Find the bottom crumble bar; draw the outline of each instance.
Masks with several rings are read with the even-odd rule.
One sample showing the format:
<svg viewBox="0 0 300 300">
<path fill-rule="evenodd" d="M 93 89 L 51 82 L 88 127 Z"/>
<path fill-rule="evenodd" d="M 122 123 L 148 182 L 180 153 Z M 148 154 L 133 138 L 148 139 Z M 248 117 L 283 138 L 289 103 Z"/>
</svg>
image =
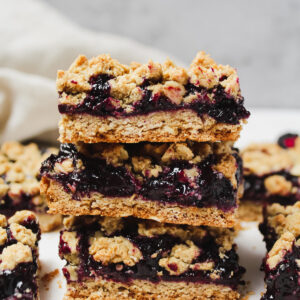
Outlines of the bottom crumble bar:
<svg viewBox="0 0 300 300">
<path fill-rule="evenodd" d="M 40 239 L 40 231 L 37 219 L 34 213 L 26 210 L 15 213 L 8 221 L 4 215 L 0 215 L 0 299 L 15 300 L 13 299 L 39 300 L 38 283 L 38 272 L 39 268 L 38 257 L 38 243 Z"/>
<path fill-rule="evenodd" d="M 298 202 L 292 206 L 283 206 L 279 204 L 274 204 L 265 208 L 264 211 L 264 221 L 260 225 L 260 230 L 264 236 L 268 252 L 261 269 L 265 271 L 266 292 L 261 299 L 266 300 L 281 299 L 296 300 L 300 300 L 300 214 L 300 202 Z"/>
<path fill-rule="evenodd" d="M 65 228 L 61 233 L 59 247 L 60 258 L 67 260 L 67 265 L 62 269 L 67 281 L 67 291 L 65 299 L 186 299 L 239 299 L 238 286 L 244 282 L 240 279 L 245 271 L 238 263 L 238 259 L 233 242 L 235 230 L 209 227 L 194 227 L 186 225 L 163 224 L 154 221 L 131 218 L 118 218 L 87 216 L 69 217 L 64 220 Z"/>
<path fill-rule="evenodd" d="M 250 145 L 241 152 L 241 156 L 243 160 L 244 174 L 244 195 L 240 202 L 239 213 L 240 220 L 251 221 L 262 221 L 262 209 L 265 204 L 278 203 L 282 205 L 291 205 L 300 200 L 300 137 L 296 134 L 289 133 L 280 137 L 276 143 L 262 143 Z"/>
</svg>

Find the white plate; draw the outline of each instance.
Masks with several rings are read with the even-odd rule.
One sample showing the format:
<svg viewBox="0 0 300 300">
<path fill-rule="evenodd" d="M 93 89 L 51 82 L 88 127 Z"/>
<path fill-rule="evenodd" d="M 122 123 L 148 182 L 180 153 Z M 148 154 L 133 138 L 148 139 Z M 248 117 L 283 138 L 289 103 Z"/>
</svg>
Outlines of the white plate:
<svg viewBox="0 0 300 300">
<path fill-rule="evenodd" d="M 300 110 L 268 109 L 251 109 L 252 115 L 248 123 L 245 127 L 237 146 L 243 147 L 251 142 L 258 141 L 274 141 L 280 135 L 287 132 L 296 132 L 300 133 Z M 246 274 L 244 278 L 248 284 L 246 289 L 255 293 L 248 299 L 255 300 L 259 300 L 264 287 L 263 279 L 264 275 L 259 269 L 263 258 L 266 252 L 264 243 L 262 241 L 262 237 L 257 228 L 257 223 L 243 223 L 244 230 L 242 230 L 236 240 L 238 247 L 238 251 L 240 258 L 240 264 L 244 266 L 247 270 Z M 42 275 L 56 269 L 61 269 L 64 264 L 58 257 L 58 243 L 59 235 L 57 231 L 53 233 L 43 234 L 40 244 L 40 259 L 42 267 Z M 41 300 L 62 300 L 65 289 L 65 282 L 61 270 L 59 276 L 55 277 L 51 282 L 44 287 L 41 281 Z"/>
</svg>

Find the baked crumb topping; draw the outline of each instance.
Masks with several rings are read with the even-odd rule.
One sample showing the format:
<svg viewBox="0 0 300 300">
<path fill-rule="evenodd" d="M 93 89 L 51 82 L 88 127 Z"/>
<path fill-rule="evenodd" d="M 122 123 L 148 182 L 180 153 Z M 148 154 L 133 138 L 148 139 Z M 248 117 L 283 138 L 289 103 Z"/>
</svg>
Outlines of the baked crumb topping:
<svg viewBox="0 0 300 300">
<path fill-rule="evenodd" d="M 188 240 L 186 244 L 182 244 L 176 245 L 173 247 L 169 256 L 170 257 L 160 259 L 159 261 L 159 265 L 164 268 L 172 275 L 178 275 L 183 273 L 187 271 L 191 266 L 192 261 L 200 255 L 200 250 L 197 246 L 196 247 L 192 241 Z"/>
<path fill-rule="evenodd" d="M 17 265 L 21 263 L 32 262 L 33 260 L 31 248 L 29 246 L 25 245 L 20 242 L 16 243 L 18 244 L 14 244 L 7 247 L 3 250 L 2 254 L 0 254 L 0 270 L 13 270 Z"/>
<path fill-rule="evenodd" d="M 13 141 L 11 142 L 5 142 L 0 149 L 0 198 L 3 199 L 7 196 L 12 200 L 13 204 L 17 204 L 23 201 L 23 196 L 24 194 L 29 197 L 35 198 L 35 202 L 31 204 L 42 207 L 47 205 L 40 193 L 38 177 L 41 164 L 51 153 L 58 153 L 57 149 L 49 148 L 42 152 L 41 151 L 36 144 L 32 143 L 27 145 L 23 145 L 18 142 Z"/>
<path fill-rule="evenodd" d="M 191 101 L 185 96 L 185 86 L 189 81 L 196 86 L 212 89 L 220 84 L 228 94 L 236 98 L 240 96 L 240 89 L 239 80 L 235 69 L 229 66 L 218 65 L 209 55 L 202 51 L 197 54 L 189 69 L 185 69 L 177 66 L 168 59 L 164 64 L 156 63 L 150 60 L 147 64 L 132 63 L 130 66 L 120 64 L 118 61 L 105 54 L 88 60 L 85 56 L 79 56 L 67 71 L 58 70 L 57 77 L 57 88 L 59 92 L 69 91 L 82 92 L 86 92 L 90 90 L 91 86 L 89 82 L 90 77 L 100 74 L 105 74 L 113 78 L 109 80 L 112 97 L 123 100 L 121 104 L 124 107 L 141 99 L 142 93 L 140 86 L 146 81 L 152 82 L 150 89 L 157 94 L 164 94 L 177 104 L 183 101 Z M 67 100 L 63 94 L 64 102 Z"/>
<path fill-rule="evenodd" d="M 281 236 L 276 242 L 271 250 L 268 254 L 268 257 L 266 262 L 270 269 L 272 269 L 276 267 L 282 260 L 286 253 L 286 252 L 290 251 L 292 247 L 295 240 L 295 236 L 291 233 L 287 231 L 283 234 Z"/>
<path fill-rule="evenodd" d="M 264 184 L 266 189 L 268 193 L 273 194 L 277 194 L 283 196 L 288 195 L 292 190 L 292 183 L 289 181 L 285 179 L 286 178 L 280 175 L 273 175 L 268 177 L 264 180 Z"/>
<path fill-rule="evenodd" d="M 274 229 L 278 236 L 280 236 L 287 231 L 291 233 L 296 236 L 300 236 L 300 202 L 296 202 L 293 206 L 283 206 L 276 203 L 271 205 L 266 208 L 266 213 L 268 225 Z"/>
<path fill-rule="evenodd" d="M 35 221 L 38 225 L 36 215 L 29 211 L 19 211 L 7 221 L 5 216 L 0 215 L 0 245 L 2 249 L 2 253 L 0 255 L 0 270 L 13 270 L 18 264 L 22 263 L 33 262 L 33 250 L 35 253 L 37 249 L 38 233 L 35 233 L 31 230 L 20 224 L 24 224 L 30 220 L 30 222 L 32 225 Z M 30 216 L 30 219 L 27 218 Z"/>
<path fill-rule="evenodd" d="M 19 242 L 32 248 L 35 246 L 37 239 L 36 235 L 29 229 L 28 229 L 25 227 L 16 223 L 12 223 L 10 226 L 10 230 L 14 238 Z"/>
<path fill-rule="evenodd" d="M 132 266 L 136 264 L 142 258 L 142 254 L 140 250 L 135 246 L 127 239 L 121 236 L 109 238 L 101 236 L 101 232 L 97 232 L 94 237 L 91 238 L 89 252 L 93 257 L 95 261 L 101 262 L 105 265 L 112 263 L 118 263 L 122 262 L 128 266 Z"/>
<path fill-rule="evenodd" d="M 135 151 L 140 154 L 137 156 L 132 156 L 129 150 L 127 150 L 126 145 L 115 145 L 99 144 L 87 145 L 81 144 L 77 149 L 88 156 L 104 158 L 106 159 L 107 163 L 112 164 L 115 166 L 120 166 L 125 164 L 130 165 L 127 161 L 131 158 L 131 164 L 135 173 L 141 173 L 145 176 L 150 177 L 157 177 L 163 170 L 162 165 L 164 164 L 168 165 L 177 160 L 184 160 L 194 164 L 199 163 L 210 155 L 213 154 L 222 155 L 221 159 L 214 167 L 215 170 L 224 174 L 224 176 L 230 180 L 235 188 L 237 187 L 236 174 L 236 160 L 233 154 L 232 143 L 201 143 L 190 142 L 186 143 L 163 143 L 157 144 L 145 143 L 137 146 Z M 196 177 L 196 170 L 194 169 L 190 171 L 186 170 L 189 177 Z"/>
<path fill-rule="evenodd" d="M 243 160 L 244 166 L 244 172 L 246 175 L 251 174 L 255 174 L 259 176 L 278 171 L 285 170 L 290 171 L 291 175 L 300 176 L 300 138 L 298 137 L 295 141 L 295 146 L 288 148 L 284 148 L 277 144 L 273 143 L 268 143 L 254 144 L 250 145 L 241 152 L 241 156 Z"/>
</svg>

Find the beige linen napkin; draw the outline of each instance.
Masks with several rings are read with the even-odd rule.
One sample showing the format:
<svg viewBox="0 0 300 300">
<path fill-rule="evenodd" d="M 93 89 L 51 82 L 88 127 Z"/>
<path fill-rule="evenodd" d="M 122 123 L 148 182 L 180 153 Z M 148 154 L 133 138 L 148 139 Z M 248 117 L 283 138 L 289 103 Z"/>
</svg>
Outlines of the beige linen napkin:
<svg viewBox="0 0 300 300">
<path fill-rule="evenodd" d="M 167 55 L 159 51 L 125 38 L 108 34 L 94 32 L 81 28 L 70 20 L 66 19 L 46 3 L 36 0 L 11 0 L 1 2 L 0 17 L 1 21 L 0 28 L 0 141 L 17 139 L 21 140 L 34 137 L 45 132 L 56 130 L 58 121 L 57 104 L 57 96 L 55 90 L 56 69 L 63 69 L 68 67 L 78 54 L 84 54 L 89 57 L 104 53 L 110 53 L 112 57 L 119 59 L 122 63 L 128 63 L 132 61 L 146 62 L 149 58 L 162 62 L 166 59 Z M 45 138 L 56 137 L 56 133 L 52 136 L 47 134 Z"/>
</svg>

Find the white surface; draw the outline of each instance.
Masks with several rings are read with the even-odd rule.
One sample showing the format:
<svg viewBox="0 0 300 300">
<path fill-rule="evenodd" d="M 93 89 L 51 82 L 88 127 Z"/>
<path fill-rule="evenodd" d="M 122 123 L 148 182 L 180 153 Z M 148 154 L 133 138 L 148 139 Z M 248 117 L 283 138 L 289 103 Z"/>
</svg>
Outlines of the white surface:
<svg viewBox="0 0 300 300">
<path fill-rule="evenodd" d="M 296 132 L 300 133 L 300 110 L 295 110 L 291 111 L 287 110 L 273 110 L 251 109 L 252 115 L 248 124 L 246 125 L 240 140 L 238 146 L 243 147 L 249 143 L 256 141 L 274 141 L 280 135 L 287 132 Z M 260 265 L 266 252 L 264 243 L 262 241 L 262 237 L 257 228 L 257 223 L 244 223 L 242 227 L 246 228 L 240 232 L 236 240 L 239 248 L 238 252 L 240 256 L 240 264 L 244 266 L 247 270 L 245 277 L 246 282 L 251 282 L 246 286 L 246 290 L 256 292 L 248 299 L 255 300 L 259 300 L 264 286 L 263 279 L 264 274 L 259 271 Z M 57 268 L 60 270 L 64 263 L 58 258 L 58 232 L 43 234 L 40 246 L 40 257 L 42 268 L 42 274 L 52 271 Z M 60 300 L 63 296 L 65 287 L 63 277 L 61 271 L 59 276 L 55 277 L 48 286 L 49 290 L 46 290 L 41 284 L 41 300 Z"/>
</svg>

